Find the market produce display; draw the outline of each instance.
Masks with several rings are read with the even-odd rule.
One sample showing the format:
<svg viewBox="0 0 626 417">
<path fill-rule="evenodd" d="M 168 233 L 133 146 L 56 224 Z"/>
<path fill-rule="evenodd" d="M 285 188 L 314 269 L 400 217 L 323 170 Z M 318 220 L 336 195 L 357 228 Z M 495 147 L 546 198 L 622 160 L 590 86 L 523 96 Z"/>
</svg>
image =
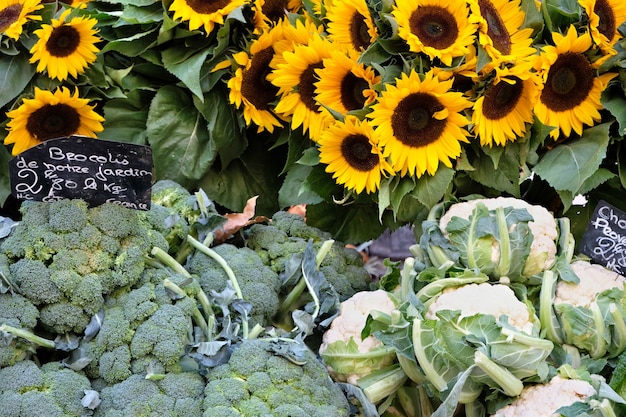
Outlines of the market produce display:
<svg viewBox="0 0 626 417">
<path fill-rule="evenodd" d="M 626 173 L 626 6 L 622 0 L 219 0 L 0 0 L 0 197 L 0 337 L 0 416 L 191 417 L 456 417 L 563 416 L 626 417 Z M 415 234 L 403 255 L 378 260 L 368 246 L 382 234 L 400 229 Z"/>
</svg>

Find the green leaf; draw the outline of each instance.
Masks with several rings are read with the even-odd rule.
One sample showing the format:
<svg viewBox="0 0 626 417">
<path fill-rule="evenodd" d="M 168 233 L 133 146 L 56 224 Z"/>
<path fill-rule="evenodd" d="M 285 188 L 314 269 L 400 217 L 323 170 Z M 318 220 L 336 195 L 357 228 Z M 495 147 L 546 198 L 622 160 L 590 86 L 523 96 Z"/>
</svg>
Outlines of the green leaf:
<svg viewBox="0 0 626 417">
<path fill-rule="evenodd" d="M 140 90 L 131 90 L 126 98 L 116 98 L 107 101 L 104 106 L 104 131 L 99 134 L 100 138 L 109 140 L 126 142 L 138 144 L 146 144 L 146 131 L 148 115 L 150 103 L 154 95 L 152 92 Z"/>
<path fill-rule="evenodd" d="M 231 161 L 241 156 L 248 145 L 248 143 L 245 133 L 240 127 L 238 116 L 234 107 L 229 104 L 227 97 L 227 91 L 223 88 L 219 89 L 214 89 L 211 93 L 205 94 L 205 98 L 202 104 L 198 98 L 194 97 L 195 106 L 200 110 L 207 122 L 208 133 L 211 141 L 214 144 L 216 151 L 220 158 L 222 170 L 229 165 Z"/>
<path fill-rule="evenodd" d="M 155 45 L 158 37 L 158 31 L 159 27 L 155 26 L 154 28 L 120 39 L 112 39 L 108 41 L 101 51 L 101 53 L 112 51 L 117 51 L 127 56 L 134 57 L 139 55 Z"/>
<path fill-rule="evenodd" d="M 619 128 L 619 135 L 626 135 L 626 102 L 624 99 L 623 93 L 617 89 L 618 91 L 612 95 L 608 90 L 603 91 L 601 98 L 601 102 L 604 109 L 608 110 L 615 118 L 618 124 Z"/>
<path fill-rule="evenodd" d="M 188 186 L 197 180 L 203 177 L 211 166 L 215 156 L 214 144 L 210 141 L 205 120 L 195 107 L 184 89 L 169 85 L 160 88 L 151 103 L 148 115 L 147 128 L 148 143 L 152 146 L 156 175 L 158 179 L 167 178 Z"/>
<path fill-rule="evenodd" d="M 241 212 L 249 198 L 258 195 L 256 210 L 256 214 L 270 216 L 278 210 L 277 190 L 279 189 L 281 180 L 279 173 L 284 155 L 276 150 L 269 151 L 265 142 L 260 140 L 251 142 L 241 158 L 232 161 L 225 169 L 221 170 L 213 166 L 200 181 L 199 187 L 204 190 L 212 200 L 232 211 Z"/>
<path fill-rule="evenodd" d="M 455 173 L 454 169 L 445 167 L 439 167 L 434 176 L 424 175 L 416 181 L 415 189 L 411 194 L 427 207 L 431 208 L 441 200 L 452 181 Z"/>
<path fill-rule="evenodd" d="M 19 95 L 24 89 L 35 73 L 36 66 L 29 64 L 29 54 L 22 53 L 14 56 L 3 56 L 0 60 L 0 109 Z"/>
<path fill-rule="evenodd" d="M 138 24 L 155 23 L 163 21 L 163 8 L 160 2 L 154 4 L 149 7 L 138 7 L 130 4 L 124 7 L 123 12 L 120 19 L 132 24 Z"/>
<path fill-rule="evenodd" d="M 201 69 L 211 49 L 203 49 L 191 55 L 186 49 L 179 46 L 174 46 L 163 51 L 162 56 L 164 68 L 180 79 L 190 90 L 193 94 L 201 100 L 205 99 L 202 91 L 200 79 Z"/>
<path fill-rule="evenodd" d="M 307 205 L 307 218 L 310 225 L 332 233 L 334 238 L 343 242 L 356 244 L 373 239 L 381 235 L 387 226 L 372 220 L 377 218 L 377 208 L 371 204 L 354 204 L 343 206 L 325 202 L 317 204 Z"/>
<path fill-rule="evenodd" d="M 279 208 L 284 208 L 300 204 L 316 204 L 322 202 L 323 200 L 319 195 L 312 191 L 307 189 L 302 186 L 312 169 L 311 167 L 302 165 L 296 165 L 290 170 L 289 170 L 281 187 L 278 196 Z"/>
<path fill-rule="evenodd" d="M 140 7 L 143 6 L 148 6 L 158 2 L 160 3 L 160 1 L 156 0 L 102 0 L 102 2 L 107 3 L 114 4 L 131 5 Z"/>
<path fill-rule="evenodd" d="M 579 194 L 585 194 L 598 187 L 598 186 L 615 177 L 615 174 L 605 168 L 600 168 L 585 180 L 578 191 Z"/>
<path fill-rule="evenodd" d="M 545 180 L 555 189 L 569 191 L 575 194 L 580 190 L 586 180 L 596 172 L 605 156 L 609 140 L 609 122 L 585 130 L 582 137 L 559 145 L 547 152 L 534 168 L 535 173 Z"/>
</svg>

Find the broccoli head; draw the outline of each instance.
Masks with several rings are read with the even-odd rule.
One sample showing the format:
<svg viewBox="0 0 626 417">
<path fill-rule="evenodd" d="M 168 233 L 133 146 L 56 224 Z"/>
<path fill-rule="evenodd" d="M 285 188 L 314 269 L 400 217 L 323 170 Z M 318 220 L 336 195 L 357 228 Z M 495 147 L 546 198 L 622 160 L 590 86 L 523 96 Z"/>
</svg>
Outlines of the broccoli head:
<svg viewBox="0 0 626 417">
<path fill-rule="evenodd" d="M 88 207 L 87 203 L 78 199 L 51 202 L 24 201 L 20 209 L 23 218 L 0 244 L 0 253 L 5 257 L 12 278 L 22 295 L 36 305 L 40 311 L 40 322 L 46 330 L 54 334 L 82 333 L 94 315 L 103 307 L 105 296 L 118 288 L 129 287 L 139 282 L 146 267 L 146 257 L 155 245 L 168 250 L 167 242 L 162 234 L 147 222 L 141 221 L 139 212 L 110 202 L 96 207 Z"/>
<path fill-rule="evenodd" d="M 28 299 L 18 294 L 4 293 L 0 293 L 0 325 L 6 325 L 28 331 L 32 331 L 37 324 L 39 316 L 39 312 L 35 305 L 31 303 Z M 27 359 L 39 346 L 21 338 L 15 337 L 10 334 L 4 334 L 0 331 L 0 368 L 12 365 L 19 361 Z"/>
<path fill-rule="evenodd" d="M 0 368 L 0 404 L 2 404 L 2 415 L 6 417 L 28 417 L 35 416 L 58 417 L 81 417 L 91 412 L 80 403 L 86 391 L 91 389 L 91 384 L 88 378 L 80 372 L 65 368 L 60 362 L 50 362 L 40 367 L 30 360 L 25 360 L 8 367 Z"/>
<path fill-rule="evenodd" d="M 245 339 L 235 347 L 227 363 L 208 369 L 204 401 L 204 417 L 231 415 L 236 416 L 261 416 L 266 415 L 283 416 L 336 417 L 349 415 L 349 405 L 340 387 L 332 381 L 325 367 L 316 357 L 314 353 L 306 348 L 302 351 L 306 359 L 296 364 L 285 357 L 275 354 L 272 348 L 273 341 L 269 339 Z"/>
<path fill-rule="evenodd" d="M 266 325 L 270 323 L 279 306 L 279 295 L 281 282 L 277 274 L 263 262 L 256 252 L 248 248 L 239 248 L 231 244 L 225 243 L 211 248 L 224 259 L 233 272 L 239 284 L 244 300 L 252 304 L 250 319 L 252 325 L 257 324 Z M 207 295 L 213 291 L 219 292 L 225 289 L 229 278 L 218 262 L 200 251 L 196 251 L 189 260 L 187 267 L 190 273 L 198 277 L 199 284 Z"/>
<path fill-rule="evenodd" d="M 270 224 L 255 224 L 246 230 L 245 237 L 247 246 L 258 254 L 265 264 L 272 268 L 278 274 L 284 274 L 294 256 L 299 257 L 304 251 L 310 239 L 313 243 L 315 251 L 319 250 L 324 242 L 332 239 L 332 235 L 328 233 L 308 225 L 300 215 L 279 211 L 273 215 Z M 320 269 L 324 274 L 327 280 L 333 287 L 342 302 L 357 292 L 369 289 L 371 281 L 371 277 L 365 268 L 362 259 L 356 250 L 347 248 L 340 242 L 334 242 L 330 250 L 323 260 Z"/>
<path fill-rule="evenodd" d="M 100 389 L 101 404 L 95 409 L 94 417 L 124 417 L 128 416 L 141 417 L 185 417 L 202 415 L 202 404 L 205 380 L 198 372 L 182 372 L 180 373 L 167 373 L 160 379 L 155 381 L 148 379 L 141 375 L 133 375 L 121 382 Z"/>
<path fill-rule="evenodd" d="M 139 287 L 128 291 L 121 289 L 107 298 L 101 326 L 96 336 L 92 340 L 82 342 L 82 356 L 90 358 L 91 362 L 85 368 L 86 374 L 92 378 L 100 378 L 110 384 L 121 382 L 132 374 L 145 373 L 146 367 L 151 364 L 168 371 L 179 369 L 179 359 L 184 355 L 186 346 L 190 341 L 188 336 L 192 325 L 191 314 L 182 300 L 174 304 L 169 298 L 168 303 L 160 304 L 165 298 L 159 300 L 155 291 L 156 286 L 150 281 Z"/>
</svg>

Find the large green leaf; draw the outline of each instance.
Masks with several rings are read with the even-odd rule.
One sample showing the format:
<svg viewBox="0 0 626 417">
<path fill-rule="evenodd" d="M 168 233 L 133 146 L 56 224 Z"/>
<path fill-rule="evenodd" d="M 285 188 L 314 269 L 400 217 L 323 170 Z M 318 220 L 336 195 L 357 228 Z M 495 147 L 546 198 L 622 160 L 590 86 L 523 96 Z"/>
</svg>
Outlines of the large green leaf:
<svg viewBox="0 0 626 417">
<path fill-rule="evenodd" d="M 198 52 L 191 54 L 184 48 L 177 46 L 163 50 L 162 57 L 164 68 L 180 79 L 195 96 L 204 101 L 200 80 L 201 68 L 210 52 L 209 48 L 202 49 Z"/>
<path fill-rule="evenodd" d="M 240 120 L 234 107 L 229 104 L 227 97 L 228 91 L 224 88 L 217 88 L 204 95 L 204 103 L 194 96 L 193 101 L 206 120 L 209 137 L 215 148 L 220 160 L 222 169 L 228 166 L 231 161 L 241 156 L 248 144 L 246 133 L 240 125 Z"/>
<path fill-rule="evenodd" d="M 29 63 L 29 55 L 24 53 L 11 56 L 3 56 L 0 60 L 0 109 L 19 95 L 24 89 L 35 73 L 35 66 Z"/>
<path fill-rule="evenodd" d="M 185 90 L 175 86 L 169 85 L 159 89 L 151 103 L 148 115 L 147 128 L 148 143 L 152 146 L 156 175 L 158 179 L 165 178 L 173 180 L 185 185 L 190 185 L 204 176 L 213 163 L 215 156 L 215 145 L 210 141 L 205 120 L 195 107 L 191 99 Z"/>
<path fill-rule="evenodd" d="M 605 156 L 609 140 L 609 123 L 606 123 L 586 129 L 582 137 L 559 145 L 547 152 L 534 168 L 535 173 L 545 180 L 557 190 L 563 190 L 575 193 L 582 187 L 586 180 L 596 172 Z"/>
<path fill-rule="evenodd" d="M 283 158 L 282 149 L 268 151 L 267 144 L 260 140 L 251 142 L 241 158 L 234 160 L 224 169 L 220 169 L 216 166 L 212 167 L 199 183 L 199 187 L 203 189 L 212 200 L 230 210 L 239 212 L 245 207 L 246 201 L 250 198 L 258 195 L 256 210 L 256 214 L 270 216 L 278 210 L 277 191 L 280 186 L 281 179 L 279 175 Z"/>
<path fill-rule="evenodd" d="M 347 205 L 341 205 L 325 202 L 317 204 L 307 205 L 307 220 L 310 225 L 329 232 L 337 239 L 346 243 L 361 243 L 375 238 L 381 235 L 386 229 L 385 225 L 374 220 L 377 218 L 377 208 L 370 204 L 359 204 L 358 202 Z"/>
<path fill-rule="evenodd" d="M 415 197 L 424 205 L 429 208 L 431 208 L 441 200 L 453 179 L 455 170 L 444 166 L 439 168 L 434 176 L 424 175 L 416 181 L 415 190 L 411 193 Z"/>
<path fill-rule="evenodd" d="M 145 90 L 132 90 L 126 98 L 118 98 L 107 101 L 104 106 L 104 131 L 99 134 L 100 138 L 116 141 L 120 141 L 141 144 L 146 144 L 146 130 L 149 108 L 153 93 Z"/>
</svg>

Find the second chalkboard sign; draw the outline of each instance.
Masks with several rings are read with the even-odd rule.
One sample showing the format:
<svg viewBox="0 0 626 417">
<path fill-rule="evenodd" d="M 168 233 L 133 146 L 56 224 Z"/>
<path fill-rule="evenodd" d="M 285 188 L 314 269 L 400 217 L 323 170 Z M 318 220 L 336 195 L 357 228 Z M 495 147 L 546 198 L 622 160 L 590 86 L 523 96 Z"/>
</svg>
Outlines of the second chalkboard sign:
<svg viewBox="0 0 626 417">
<path fill-rule="evenodd" d="M 48 140 L 19 154 L 9 162 L 9 167 L 12 193 L 19 200 L 52 201 L 67 198 L 81 198 L 93 207 L 108 201 L 117 203 L 133 209 L 149 210 L 152 180 L 152 153 L 149 147 L 140 145 L 103 140 L 79 136 L 72 136 L 63 138 Z"/>
<path fill-rule="evenodd" d="M 605 201 L 601 200 L 596 207 L 582 239 L 580 247 L 580 252 L 588 256 L 596 262 L 622 275 L 626 275 L 626 213 Z"/>
</svg>

